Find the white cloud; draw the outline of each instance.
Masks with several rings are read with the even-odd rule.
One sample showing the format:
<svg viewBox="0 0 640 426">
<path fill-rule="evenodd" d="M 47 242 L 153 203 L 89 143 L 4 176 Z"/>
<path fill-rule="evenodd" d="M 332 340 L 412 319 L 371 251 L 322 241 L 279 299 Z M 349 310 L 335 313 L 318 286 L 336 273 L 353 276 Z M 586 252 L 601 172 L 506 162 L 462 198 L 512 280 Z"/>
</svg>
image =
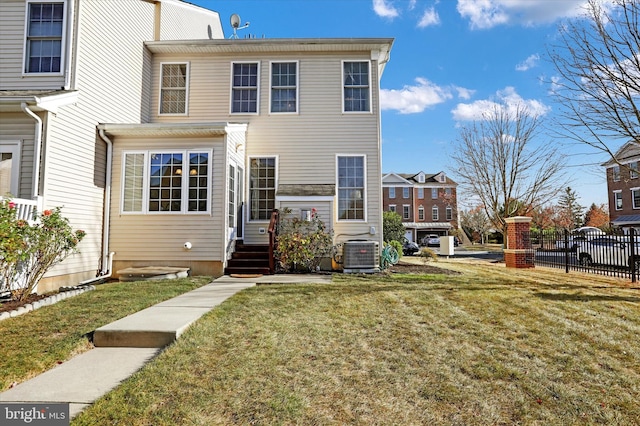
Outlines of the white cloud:
<svg viewBox="0 0 640 426">
<path fill-rule="evenodd" d="M 396 110 L 402 114 L 410 114 L 423 112 L 427 108 L 444 102 L 449 99 L 453 99 L 453 88 L 459 92 L 469 93 L 468 89 L 444 87 L 439 86 L 428 80 L 423 78 L 416 78 L 416 85 L 410 86 L 406 85 L 401 90 L 391 89 L 381 89 L 380 96 L 381 110 Z"/>
<path fill-rule="evenodd" d="M 536 66 L 537 66 L 540 57 L 538 54 L 534 54 L 532 55 L 531 55 L 521 63 L 517 64 L 515 69 L 518 71 L 526 71 Z"/>
<path fill-rule="evenodd" d="M 519 108 L 525 108 L 529 115 L 535 117 L 544 115 L 550 111 L 550 108 L 540 101 L 533 99 L 524 100 L 515 90 L 515 88 L 509 86 L 502 90 L 495 93 L 497 95 L 485 100 L 478 100 L 471 103 L 459 103 L 452 111 L 453 118 L 457 121 L 465 121 L 482 120 L 487 112 L 493 111 L 497 109 L 503 109 L 511 115 Z"/>
<path fill-rule="evenodd" d="M 475 92 L 475 90 L 468 89 L 460 87 L 455 86 L 455 90 L 458 92 L 458 96 L 459 98 L 467 100 L 471 98 Z"/>
<path fill-rule="evenodd" d="M 457 9 L 461 16 L 469 19 L 471 29 L 485 29 L 504 24 L 517 24 L 527 26 L 550 23 L 564 17 L 574 17 L 583 13 L 587 0 L 478 0 L 458 0 Z"/>
<path fill-rule="evenodd" d="M 418 23 L 418 28 L 423 28 L 428 26 L 440 24 L 440 17 L 433 6 L 425 11 L 422 17 Z"/>
<path fill-rule="evenodd" d="M 410 0 L 409 3 L 408 8 L 409 10 L 413 10 L 415 8 L 417 0 Z"/>
<path fill-rule="evenodd" d="M 386 0 L 373 0 L 373 9 L 376 14 L 381 17 L 388 18 L 396 18 L 399 14 L 398 10 L 391 4 Z"/>
</svg>

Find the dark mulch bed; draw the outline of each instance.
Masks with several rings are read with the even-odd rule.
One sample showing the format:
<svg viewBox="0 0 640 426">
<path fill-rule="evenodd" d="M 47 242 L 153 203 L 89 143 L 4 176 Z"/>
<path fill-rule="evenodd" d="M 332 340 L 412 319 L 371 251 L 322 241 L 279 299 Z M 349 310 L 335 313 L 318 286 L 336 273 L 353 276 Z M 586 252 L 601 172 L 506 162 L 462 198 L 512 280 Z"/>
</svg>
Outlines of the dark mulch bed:
<svg viewBox="0 0 640 426">
<path fill-rule="evenodd" d="M 401 262 L 396 263 L 398 264 L 392 266 L 388 269 L 391 273 L 414 274 L 438 274 L 455 275 L 459 275 L 460 272 L 450 270 L 437 267 L 432 264 L 434 263 L 422 264 L 413 264 Z"/>
<path fill-rule="evenodd" d="M 0 312 L 12 311 L 16 309 L 21 306 L 46 298 L 49 295 L 30 294 L 25 301 L 3 301 L 0 304 Z"/>
</svg>

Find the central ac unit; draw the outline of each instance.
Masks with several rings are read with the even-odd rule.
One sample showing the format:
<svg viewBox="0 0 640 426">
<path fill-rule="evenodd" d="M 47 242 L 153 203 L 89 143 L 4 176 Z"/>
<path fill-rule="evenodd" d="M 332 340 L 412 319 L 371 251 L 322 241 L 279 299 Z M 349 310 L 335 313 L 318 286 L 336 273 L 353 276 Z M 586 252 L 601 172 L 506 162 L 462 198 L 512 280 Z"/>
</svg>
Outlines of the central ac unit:
<svg viewBox="0 0 640 426">
<path fill-rule="evenodd" d="M 374 241 L 360 240 L 351 240 L 344 243 L 343 248 L 343 264 L 345 273 L 359 273 L 363 272 L 368 273 L 379 272 L 379 247 L 378 242 Z"/>
</svg>

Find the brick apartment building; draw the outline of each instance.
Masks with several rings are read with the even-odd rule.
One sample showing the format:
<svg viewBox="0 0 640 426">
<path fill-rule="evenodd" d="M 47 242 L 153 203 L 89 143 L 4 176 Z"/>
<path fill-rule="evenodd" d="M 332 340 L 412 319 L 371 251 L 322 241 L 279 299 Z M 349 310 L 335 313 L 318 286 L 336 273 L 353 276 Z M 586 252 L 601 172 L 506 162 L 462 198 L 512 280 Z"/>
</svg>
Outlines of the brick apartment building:
<svg viewBox="0 0 640 426">
<path fill-rule="evenodd" d="M 431 174 L 420 172 L 416 174 L 396 173 L 389 173 L 382 176 L 383 195 L 383 211 L 396 211 L 401 217 L 406 230 L 406 238 L 410 241 L 419 242 L 425 237 L 431 235 L 449 235 L 452 230 L 458 228 L 457 194 L 456 189 L 458 184 L 449 178 L 442 172 Z"/>
<path fill-rule="evenodd" d="M 629 142 L 625 144 L 616 152 L 615 157 L 618 161 L 610 160 L 602 164 L 606 169 L 608 200 L 611 224 L 617 226 L 625 228 L 634 227 L 640 227 L 640 146 L 636 143 Z"/>
</svg>

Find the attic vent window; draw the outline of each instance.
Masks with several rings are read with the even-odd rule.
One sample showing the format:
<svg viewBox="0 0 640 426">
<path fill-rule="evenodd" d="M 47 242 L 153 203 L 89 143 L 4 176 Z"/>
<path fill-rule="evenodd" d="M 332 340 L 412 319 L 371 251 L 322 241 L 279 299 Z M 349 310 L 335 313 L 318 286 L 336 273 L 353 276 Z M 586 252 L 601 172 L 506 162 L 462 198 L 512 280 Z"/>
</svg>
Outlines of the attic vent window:
<svg viewBox="0 0 640 426">
<path fill-rule="evenodd" d="M 418 182 L 420 183 L 424 183 L 425 181 L 425 176 L 424 174 L 420 174 L 418 177 Z"/>
</svg>

